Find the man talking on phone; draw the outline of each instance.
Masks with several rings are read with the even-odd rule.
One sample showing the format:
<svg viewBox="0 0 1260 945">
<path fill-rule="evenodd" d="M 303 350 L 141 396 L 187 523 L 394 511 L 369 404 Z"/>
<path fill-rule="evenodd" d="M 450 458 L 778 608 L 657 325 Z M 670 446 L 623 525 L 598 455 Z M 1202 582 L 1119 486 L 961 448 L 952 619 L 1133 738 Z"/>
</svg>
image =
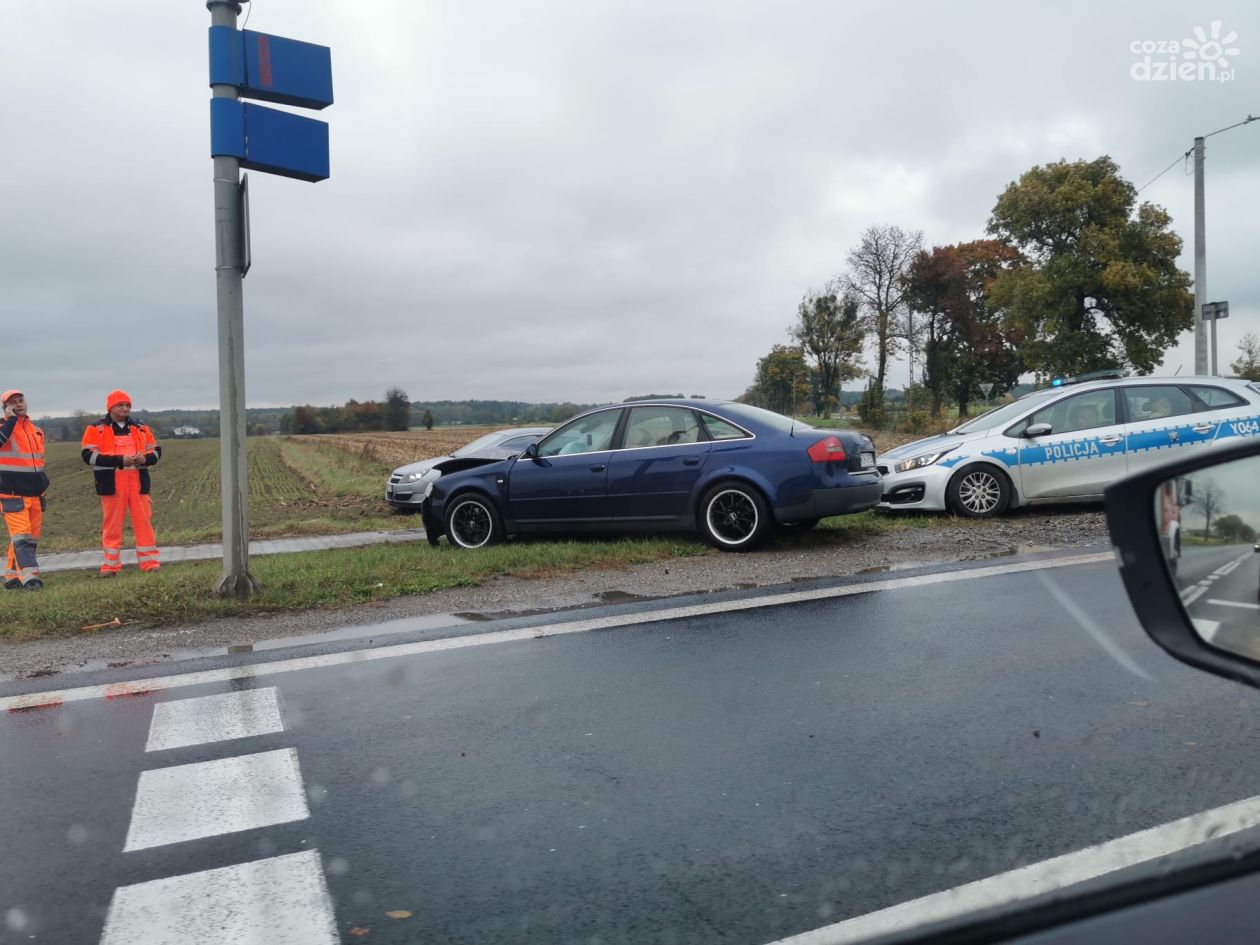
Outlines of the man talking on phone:
<svg viewBox="0 0 1260 945">
<path fill-rule="evenodd" d="M 28 419 L 26 398 L 20 390 L 10 389 L 0 394 L 0 402 L 3 406 L 3 421 L 0 425 L 0 504 L 11 541 L 8 547 L 4 588 L 37 591 L 43 588 L 36 556 L 48 483 L 45 467 L 43 432 Z"/>
</svg>

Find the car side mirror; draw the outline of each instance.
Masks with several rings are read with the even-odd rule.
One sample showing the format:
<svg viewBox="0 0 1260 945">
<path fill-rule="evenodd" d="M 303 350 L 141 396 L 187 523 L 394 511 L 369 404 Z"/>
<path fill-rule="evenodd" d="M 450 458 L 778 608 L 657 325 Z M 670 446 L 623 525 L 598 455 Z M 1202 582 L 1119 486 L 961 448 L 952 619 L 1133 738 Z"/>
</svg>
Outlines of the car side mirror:
<svg viewBox="0 0 1260 945">
<path fill-rule="evenodd" d="M 538 458 L 539 454 L 537 443 L 530 443 L 520 454 L 520 458 L 525 459 L 534 459 Z"/>
<path fill-rule="evenodd" d="M 1106 514 L 1126 591 L 1144 629 L 1154 641 L 1178 660 L 1260 689 L 1260 576 L 1251 556 L 1260 551 L 1260 497 L 1253 486 L 1260 474 L 1260 442 L 1255 441 L 1168 463 L 1111 484 L 1105 491 Z"/>
<path fill-rule="evenodd" d="M 1038 423 L 1030 425 L 1026 428 L 1023 435 L 1027 438 L 1034 438 L 1051 434 L 1053 431 L 1052 425 L 1048 423 Z"/>
</svg>

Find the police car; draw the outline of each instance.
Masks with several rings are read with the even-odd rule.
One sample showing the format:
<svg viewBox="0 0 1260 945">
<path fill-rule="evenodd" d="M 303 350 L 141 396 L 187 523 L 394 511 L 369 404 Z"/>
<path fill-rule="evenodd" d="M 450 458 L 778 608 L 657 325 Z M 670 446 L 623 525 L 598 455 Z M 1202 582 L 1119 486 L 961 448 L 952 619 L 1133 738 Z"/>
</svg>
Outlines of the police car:
<svg viewBox="0 0 1260 945">
<path fill-rule="evenodd" d="M 969 518 L 991 517 L 1015 506 L 1102 499 L 1105 487 L 1113 481 L 1175 457 L 1260 434 L 1260 385 L 1216 377 L 1127 377 L 1112 375 L 1065 383 L 1031 393 L 977 417 L 944 434 L 907 444 L 880 456 L 883 489 L 880 509 L 946 510 Z"/>
</svg>

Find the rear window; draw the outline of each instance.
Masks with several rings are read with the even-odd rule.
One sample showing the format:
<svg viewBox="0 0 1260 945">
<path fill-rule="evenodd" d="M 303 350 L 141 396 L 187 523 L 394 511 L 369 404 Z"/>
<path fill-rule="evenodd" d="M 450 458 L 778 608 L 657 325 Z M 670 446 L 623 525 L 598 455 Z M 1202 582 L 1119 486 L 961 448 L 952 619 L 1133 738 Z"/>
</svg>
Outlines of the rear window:
<svg viewBox="0 0 1260 945">
<path fill-rule="evenodd" d="M 1246 401 L 1235 394 L 1222 388 L 1207 386 L 1190 386 L 1189 391 L 1209 409 L 1218 409 L 1245 405 Z"/>
<path fill-rule="evenodd" d="M 722 404 L 723 409 L 733 414 L 738 419 L 746 418 L 751 421 L 762 424 L 782 432 L 789 432 L 794 429 L 813 429 L 808 424 L 768 410 L 746 404 L 734 402 Z"/>
</svg>

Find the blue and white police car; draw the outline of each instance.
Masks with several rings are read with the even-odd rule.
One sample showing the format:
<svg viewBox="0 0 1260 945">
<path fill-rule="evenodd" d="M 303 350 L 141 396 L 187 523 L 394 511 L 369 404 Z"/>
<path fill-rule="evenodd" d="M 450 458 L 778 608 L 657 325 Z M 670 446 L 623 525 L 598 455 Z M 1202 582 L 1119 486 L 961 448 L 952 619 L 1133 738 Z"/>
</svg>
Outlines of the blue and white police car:
<svg viewBox="0 0 1260 945">
<path fill-rule="evenodd" d="M 879 463 L 883 486 L 880 509 L 946 510 L 964 517 L 990 517 L 1020 505 L 1102 500 L 1104 488 L 1115 480 L 1187 452 L 1260 434 L 1260 386 L 1249 382 L 1215 377 L 1124 377 L 1115 375 L 1038 390 L 979 416 L 942 435 L 922 439 L 882 454 Z"/>
</svg>

